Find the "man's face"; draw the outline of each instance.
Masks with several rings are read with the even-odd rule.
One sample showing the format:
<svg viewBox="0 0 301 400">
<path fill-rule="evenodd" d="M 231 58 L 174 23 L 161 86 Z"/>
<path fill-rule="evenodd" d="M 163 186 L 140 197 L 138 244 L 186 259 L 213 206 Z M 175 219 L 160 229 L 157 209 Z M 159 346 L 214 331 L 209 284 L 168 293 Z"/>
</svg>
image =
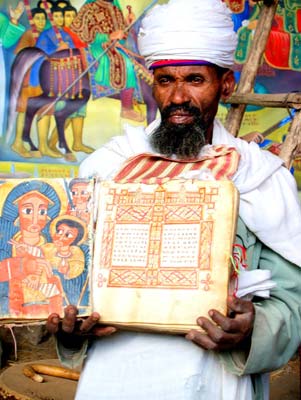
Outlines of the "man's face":
<svg viewBox="0 0 301 400">
<path fill-rule="evenodd" d="M 153 95 L 157 103 L 161 113 L 161 125 L 153 137 L 153 147 L 158 151 L 166 155 L 174 154 L 181 158 L 192 158 L 197 156 L 202 146 L 208 141 L 210 141 L 214 118 L 217 112 L 219 102 L 221 95 L 225 95 L 224 78 L 219 76 L 216 69 L 211 66 L 187 66 L 167 67 L 168 66 L 154 69 L 154 74 Z"/>
<path fill-rule="evenodd" d="M 71 189 L 72 195 L 72 199 L 74 206 L 78 209 L 85 209 L 90 198 L 90 194 L 88 190 L 88 183 L 75 183 L 72 187 L 72 191 Z"/>
<path fill-rule="evenodd" d="M 46 225 L 48 221 L 47 213 L 48 211 L 48 202 L 44 199 L 38 195 L 29 193 L 28 195 L 23 197 L 18 204 L 19 216 L 20 225 L 21 231 L 23 230 L 28 232 L 33 233 L 41 232 Z"/>
<path fill-rule="evenodd" d="M 34 23 L 38 31 L 38 32 L 42 32 L 44 30 L 46 23 L 46 18 L 44 14 L 42 13 L 38 13 L 34 15 L 33 20 Z"/>
<path fill-rule="evenodd" d="M 70 246 L 74 241 L 77 237 L 78 233 L 78 229 L 74 227 L 71 227 L 66 224 L 63 223 L 58 225 L 56 232 L 53 237 L 53 242 L 56 246 L 61 247 Z"/>
<path fill-rule="evenodd" d="M 63 12 L 59 11 L 55 11 L 55 13 L 54 11 L 52 15 L 53 17 L 53 21 L 55 25 L 55 26 L 59 27 L 63 27 L 64 23 L 64 21 Z"/>
<path fill-rule="evenodd" d="M 66 27 L 70 27 L 73 21 L 76 16 L 76 12 L 74 11 L 66 11 L 64 14 L 64 24 Z"/>
<path fill-rule="evenodd" d="M 206 120 L 212 121 L 217 111 L 219 99 L 221 94 L 221 81 L 218 77 L 214 68 L 207 66 L 179 66 L 175 67 L 164 67 L 155 69 L 154 74 L 154 79 L 153 94 L 161 113 L 165 108 L 173 105 L 177 108 L 166 116 L 168 122 L 175 124 L 192 124 L 195 118 L 189 111 L 185 111 L 180 107 L 185 104 L 197 108 L 202 114 L 206 116 Z"/>
</svg>

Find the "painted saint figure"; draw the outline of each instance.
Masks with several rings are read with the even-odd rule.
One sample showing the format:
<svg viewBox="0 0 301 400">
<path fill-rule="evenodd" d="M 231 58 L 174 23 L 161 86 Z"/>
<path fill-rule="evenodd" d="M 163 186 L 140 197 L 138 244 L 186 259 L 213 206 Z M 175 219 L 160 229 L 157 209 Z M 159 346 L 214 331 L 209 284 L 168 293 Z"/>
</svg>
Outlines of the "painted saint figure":
<svg viewBox="0 0 301 400">
<path fill-rule="evenodd" d="M 74 179 L 70 181 L 69 186 L 72 198 L 72 204 L 70 204 L 67 212 L 71 215 L 75 216 L 79 218 L 87 223 L 89 223 L 91 216 L 90 199 L 91 201 L 91 191 L 89 190 L 89 186 L 91 182 L 89 179 L 84 179 Z"/>
<path fill-rule="evenodd" d="M 19 231 L 12 236 L 8 242 L 11 246 L 11 257 L 5 258 L 0 261 L 0 282 L 8 282 L 9 313 L 18 316 L 26 315 L 31 316 L 36 316 L 45 315 L 51 309 L 56 310 L 61 315 L 63 305 L 62 296 L 62 290 L 60 279 L 54 275 L 48 261 L 45 257 L 42 247 L 47 240 L 42 232 L 50 220 L 48 216 L 48 210 L 53 204 L 52 200 L 46 195 L 37 190 L 30 190 L 16 198 L 13 203 L 18 209 L 18 215 L 13 224 L 19 226 Z"/>
<path fill-rule="evenodd" d="M 53 273 L 60 278 L 62 284 L 64 304 L 66 305 L 74 303 L 83 308 L 87 305 L 87 296 L 89 289 L 89 278 L 87 273 L 86 250 L 84 243 L 87 237 L 87 226 L 82 220 L 76 217 L 68 215 L 61 215 L 53 220 L 50 225 L 50 233 L 52 242 L 44 245 L 43 250 L 51 266 Z"/>
<path fill-rule="evenodd" d="M 52 221 L 50 225 L 50 234 L 52 239 L 52 243 L 47 243 L 43 246 L 43 250 L 47 259 L 50 263 L 52 269 L 58 270 L 64 277 L 64 279 L 70 279 L 75 278 L 83 272 L 85 264 L 85 258 L 84 253 L 79 246 L 79 245 L 85 241 L 87 229 L 83 221 L 78 218 L 68 215 L 61 215 Z"/>
</svg>

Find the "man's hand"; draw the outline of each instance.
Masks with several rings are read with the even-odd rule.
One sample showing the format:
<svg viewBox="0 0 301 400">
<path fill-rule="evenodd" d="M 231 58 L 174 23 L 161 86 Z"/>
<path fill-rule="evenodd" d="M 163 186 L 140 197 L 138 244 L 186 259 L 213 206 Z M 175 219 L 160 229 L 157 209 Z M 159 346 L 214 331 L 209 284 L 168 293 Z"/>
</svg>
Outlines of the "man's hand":
<svg viewBox="0 0 301 400">
<path fill-rule="evenodd" d="M 18 6 L 17 4 L 16 8 L 11 8 L 13 7 L 9 6 L 9 12 L 11 20 L 15 25 L 16 23 L 17 25 L 18 21 L 23 13 L 25 8 L 24 3 L 21 1 L 19 1 Z"/>
<path fill-rule="evenodd" d="M 62 41 L 61 43 L 60 41 L 59 48 L 58 46 L 57 51 L 60 51 L 69 49 L 69 46 L 66 42 Z"/>
<path fill-rule="evenodd" d="M 132 10 L 132 7 L 129 5 L 126 6 L 128 12 L 127 16 L 125 18 L 126 25 L 131 25 L 136 19 L 136 17 Z"/>
<path fill-rule="evenodd" d="M 116 40 L 121 40 L 126 38 L 125 34 L 123 30 L 117 30 L 119 31 L 115 31 L 110 34 L 109 37 L 111 41 Z"/>
<path fill-rule="evenodd" d="M 240 137 L 242 139 L 248 142 L 252 142 L 252 141 L 258 144 L 262 143 L 264 141 L 264 137 L 261 133 L 257 132 L 251 132 L 249 133 L 244 135 Z"/>
<path fill-rule="evenodd" d="M 36 257 L 28 256 L 22 258 L 22 262 L 23 272 L 25 276 L 33 275 L 37 276 L 41 276 L 44 271 L 48 278 L 53 276 L 53 272 L 50 264 L 47 259 L 40 257 Z"/>
<path fill-rule="evenodd" d="M 72 305 L 70 305 L 65 308 L 64 316 L 61 322 L 59 315 L 54 313 L 49 316 L 47 320 L 46 327 L 49 332 L 57 335 L 58 339 L 62 342 L 63 346 L 67 348 L 80 348 L 86 339 L 95 337 L 106 336 L 116 332 L 116 328 L 107 326 L 106 327 L 98 325 L 100 317 L 99 313 L 93 312 L 88 318 L 77 318 L 78 311 L 76 307 Z"/>
<path fill-rule="evenodd" d="M 230 296 L 228 300 L 229 315 L 227 317 L 215 310 L 210 310 L 209 313 L 211 320 L 205 317 L 200 317 L 196 320 L 198 324 L 206 333 L 196 330 L 191 330 L 185 337 L 205 349 L 218 351 L 229 350 L 237 348 L 244 348 L 249 347 L 249 341 L 252 333 L 255 314 L 255 309 L 252 302 Z"/>
</svg>

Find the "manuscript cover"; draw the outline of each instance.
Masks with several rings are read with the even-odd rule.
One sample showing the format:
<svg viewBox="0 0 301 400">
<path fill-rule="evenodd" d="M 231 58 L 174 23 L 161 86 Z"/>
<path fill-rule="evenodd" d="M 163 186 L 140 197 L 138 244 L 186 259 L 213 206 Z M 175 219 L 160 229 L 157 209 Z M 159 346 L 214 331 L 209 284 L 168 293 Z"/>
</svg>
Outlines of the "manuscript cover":
<svg viewBox="0 0 301 400">
<path fill-rule="evenodd" d="M 162 184 L 119 184 L 112 182 L 101 182 L 98 196 L 99 205 L 94 244 L 93 283 L 93 309 L 100 312 L 102 322 L 127 328 L 154 330 L 182 333 L 196 327 L 196 317 L 207 314 L 209 309 L 214 308 L 225 314 L 232 249 L 236 228 L 238 193 L 231 181 L 172 180 Z"/>
<path fill-rule="evenodd" d="M 77 179 L 54 179 L 0 179 L 0 319 L 22 320 L 27 319 L 46 319 L 50 313 L 55 312 L 63 317 L 63 308 L 69 304 L 77 305 L 80 315 L 88 315 L 90 311 L 90 280 L 92 241 L 92 211 L 94 184 L 93 180 Z"/>
</svg>

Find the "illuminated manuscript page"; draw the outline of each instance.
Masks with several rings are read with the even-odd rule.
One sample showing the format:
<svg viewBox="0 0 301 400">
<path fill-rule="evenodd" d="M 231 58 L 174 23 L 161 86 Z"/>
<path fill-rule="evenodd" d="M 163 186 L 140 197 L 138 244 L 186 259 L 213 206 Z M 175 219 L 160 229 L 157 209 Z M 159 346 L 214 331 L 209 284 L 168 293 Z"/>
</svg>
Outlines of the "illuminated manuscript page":
<svg viewBox="0 0 301 400">
<path fill-rule="evenodd" d="M 51 313 L 56 313 L 63 317 L 65 307 L 70 304 L 74 304 L 78 308 L 79 316 L 86 316 L 91 313 L 90 280 L 90 273 L 92 266 L 93 212 L 94 181 L 89 179 L 71 178 L 30 178 L 26 179 L 1 179 L 0 184 L 0 319 L 2 323 L 12 321 L 25 323 L 31 320 L 46 320 Z"/>
<path fill-rule="evenodd" d="M 196 326 L 196 318 L 201 315 L 207 315 L 209 309 L 214 308 L 226 314 L 226 303 L 232 247 L 236 226 L 238 194 L 233 184 L 229 181 L 171 180 L 163 184 L 119 184 L 112 182 L 100 182 L 98 203 L 99 209 L 95 233 L 92 287 L 94 309 L 101 314 L 103 322 L 135 329 L 147 329 L 174 332 L 185 332 Z"/>
</svg>

